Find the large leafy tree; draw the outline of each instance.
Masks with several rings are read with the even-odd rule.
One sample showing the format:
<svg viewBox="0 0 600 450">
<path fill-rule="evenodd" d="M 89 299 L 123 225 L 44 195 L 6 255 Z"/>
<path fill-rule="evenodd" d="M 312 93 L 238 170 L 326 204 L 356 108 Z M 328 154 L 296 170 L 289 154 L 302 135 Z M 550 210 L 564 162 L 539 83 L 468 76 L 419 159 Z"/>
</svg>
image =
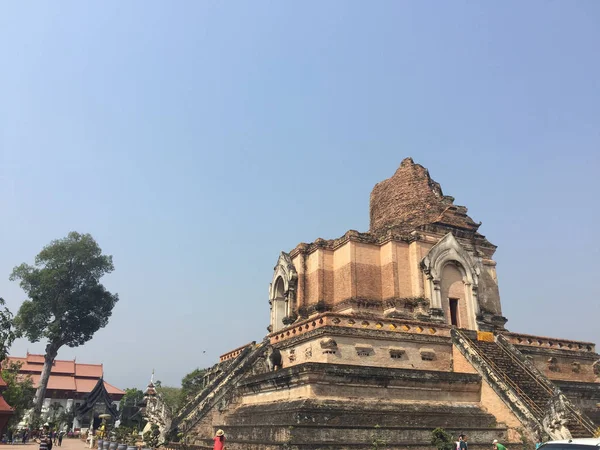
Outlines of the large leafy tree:
<svg viewBox="0 0 600 450">
<path fill-rule="evenodd" d="M 172 414 L 176 414 L 182 406 L 182 392 L 181 388 L 168 386 L 163 386 L 158 380 L 156 384 L 156 389 L 161 398 L 164 403 L 168 408 Z"/>
<path fill-rule="evenodd" d="M 5 305 L 4 299 L 0 298 L 0 306 L 4 308 L 0 308 L 0 362 L 5 360 L 9 349 L 11 345 L 15 338 L 15 334 L 13 326 L 13 316 L 12 314 Z"/>
<path fill-rule="evenodd" d="M 9 426 L 15 425 L 19 423 L 27 411 L 32 407 L 35 390 L 33 386 L 33 382 L 30 376 L 23 376 L 19 374 L 22 362 L 5 362 L 2 367 L 1 375 L 7 386 L 2 395 L 8 404 L 13 408 L 14 412 L 9 421 Z"/>
<path fill-rule="evenodd" d="M 77 347 L 90 340 L 97 330 L 107 325 L 118 296 L 109 292 L 100 282 L 101 277 L 114 270 L 112 256 L 102 254 L 101 249 L 91 235 L 72 232 L 65 238 L 53 241 L 37 255 L 33 266 L 24 263 L 14 268 L 10 280 L 19 280 L 21 288 L 28 294 L 28 300 L 24 301 L 15 318 L 15 325 L 18 333 L 25 336 L 32 342 L 37 342 L 43 339 L 47 340 L 44 365 L 34 400 L 34 411 L 36 416 L 40 413 L 46 390 L 51 368 L 60 348 L 64 346 Z"/>
<path fill-rule="evenodd" d="M 125 391 L 125 395 L 121 398 L 119 409 L 121 413 L 121 426 L 141 429 L 141 423 L 143 419 L 140 409 L 143 404 L 144 398 L 144 394 L 140 389 L 134 388 L 127 388 Z"/>
<path fill-rule="evenodd" d="M 195 397 L 203 388 L 203 379 L 206 373 L 206 369 L 200 369 L 198 368 L 185 375 L 182 379 L 182 384 L 181 391 L 184 401 L 188 401 Z"/>
</svg>

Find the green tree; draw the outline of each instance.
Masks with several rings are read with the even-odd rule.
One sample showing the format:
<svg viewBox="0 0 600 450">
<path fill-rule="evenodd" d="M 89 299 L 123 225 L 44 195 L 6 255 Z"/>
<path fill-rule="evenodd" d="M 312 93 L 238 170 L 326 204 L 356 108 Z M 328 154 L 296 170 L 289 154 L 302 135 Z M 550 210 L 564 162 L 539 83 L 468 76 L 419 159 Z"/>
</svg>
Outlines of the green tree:
<svg viewBox="0 0 600 450">
<path fill-rule="evenodd" d="M 126 406 L 137 406 L 143 401 L 144 397 L 144 393 L 140 389 L 136 388 L 125 388 L 125 394 L 120 401 L 119 410 L 122 410 Z"/>
<path fill-rule="evenodd" d="M 18 424 L 22 419 L 25 414 L 33 405 L 33 399 L 35 392 L 32 379 L 29 375 L 24 377 L 19 374 L 22 362 L 8 362 L 3 365 L 1 372 L 2 378 L 8 385 L 2 394 L 7 403 L 14 409 L 14 413 L 9 421 L 9 427 Z"/>
<path fill-rule="evenodd" d="M 181 388 L 166 386 L 158 385 L 161 382 L 157 382 L 157 392 L 160 396 L 165 405 L 167 406 L 172 414 L 176 414 L 182 406 L 183 401 L 182 392 Z"/>
<path fill-rule="evenodd" d="M 140 409 L 142 403 L 144 399 L 144 394 L 140 389 L 134 388 L 125 388 L 125 393 L 120 402 L 119 409 L 121 412 L 121 426 L 126 427 L 136 427 L 141 429 L 141 423 L 143 419 Z"/>
<path fill-rule="evenodd" d="M 439 450 L 455 450 L 455 445 L 453 437 L 450 433 L 446 432 L 443 428 L 437 428 L 432 431 L 431 444 L 435 446 Z"/>
<path fill-rule="evenodd" d="M 152 449 L 156 449 L 159 445 L 160 435 L 160 431 L 158 426 L 152 423 L 151 429 L 143 434 L 143 439 L 147 446 Z"/>
<path fill-rule="evenodd" d="M 60 412 L 56 418 L 55 422 L 58 428 L 61 429 L 66 426 L 68 430 L 71 430 L 75 416 L 75 412 L 73 408 L 67 408 L 69 409 L 64 409 Z"/>
<path fill-rule="evenodd" d="M 118 296 L 107 291 L 100 281 L 103 276 L 114 270 L 112 256 L 102 254 L 101 249 L 91 235 L 72 232 L 65 238 L 53 241 L 36 256 L 34 266 L 24 263 L 14 268 L 10 279 L 19 281 L 21 287 L 26 293 L 29 299 L 24 301 L 14 321 L 18 333 L 25 336 L 32 342 L 37 342 L 43 339 L 47 340 L 44 365 L 34 400 L 34 415 L 39 416 L 44 399 L 51 368 L 61 346 L 77 347 L 90 340 L 95 332 L 107 324 Z"/>
<path fill-rule="evenodd" d="M 5 305 L 5 302 L 3 298 L 0 298 L 0 306 L 4 307 L 0 311 L 0 361 L 4 361 L 8 353 L 10 347 L 15 338 L 15 333 L 13 327 L 13 316 L 12 314 Z"/>
<path fill-rule="evenodd" d="M 63 410 L 63 405 L 57 402 L 55 402 L 50 405 L 48 413 L 47 418 L 48 421 L 55 425 L 57 424 L 57 418 L 62 408 Z"/>
<path fill-rule="evenodd" d="M 198 368 L 193 371 L 189 373 L 182 378 L 182 385 L 181 390 L 182 400 L 185 402 L 190 400 L 196 396 L 203 388 L 203 379 L 206 373 L 206 369 L 200 369 Z"/>
</svg>

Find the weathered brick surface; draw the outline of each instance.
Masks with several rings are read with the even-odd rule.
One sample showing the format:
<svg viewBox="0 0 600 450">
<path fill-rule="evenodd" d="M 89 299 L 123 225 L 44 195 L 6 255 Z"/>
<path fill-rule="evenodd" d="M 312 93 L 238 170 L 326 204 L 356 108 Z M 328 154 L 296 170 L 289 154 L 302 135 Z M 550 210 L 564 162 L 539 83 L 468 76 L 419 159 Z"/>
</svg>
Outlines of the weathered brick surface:
<svg viewBox="0 0 600 450">
<path fill-rule="evenodd" d="M 375 231 L 393 226 L 408 230 L 412 230 L 422 225 L 436 223 L 441 223 L 474 231 L 479 227 L 466 213 L 466 208 L 453 205 L 453 199 L 443 194 L 441 186 L 430 177 L 428 170 L 419 164 L 415 164 L 411 158 L 406 158 L 392 177 L 377 184 L 371 194 L 370 214 L 371 220 L 370 231 Z"/>
<path fill-rule="evenodd" d="M 380 268 L 377 266 L 368 264 L 354 263 L 353 268 L 356 275 L 356 281 L 357 297 L 376 300 L 381 300 L 381 275 Z"/>
<path fill-rule="evenodd" d="M 338 303 L 342 301 L 352 297 L 352 263 L 347 264 L 337 268 L 333 274 L 334 286 L 334 303 Z"/>
</svg>

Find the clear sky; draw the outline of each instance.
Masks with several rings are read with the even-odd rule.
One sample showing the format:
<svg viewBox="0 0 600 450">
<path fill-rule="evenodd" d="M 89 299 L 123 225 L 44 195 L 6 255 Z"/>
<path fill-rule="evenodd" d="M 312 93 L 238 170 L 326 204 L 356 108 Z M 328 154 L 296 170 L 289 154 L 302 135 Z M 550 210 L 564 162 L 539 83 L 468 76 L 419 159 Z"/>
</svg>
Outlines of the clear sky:
<svg viewBox="0 0 600 450">
<path fill-rule="evenodd" d="M 213 364 L 221 353 L 264 336 L 268 322 L 268 287 L 279 252 L 319 238 L 336 238 L 349 229 L 368 230 L 369 194 L 374 184 L 392 175 L 403 158 L 412 155 L 481 226 L 480 231 L 496 245 L 501 298 L 510 331 L 600 342 L 600 274 L 598 176 L 600 157 L 600 1 L 475 1 L 308 2 L 108 1 L 0 2 L 0 294 L 15 313 L 25 296 L 16 283 L 7 281 L 13 265 L 32 261 L 44 245 L 72 230 L 92 233 L 106 253 L 114 255 L 115 271 L 104 283 L 121 297 L 109 325 L 82 348 L 60 350 L 59 357 L 103 363 L 107 380 L 120 387 L 145 386 L 153 367 L 162 383 L 177 384 L 186 372 Z M 18 341 L 11 353 L 42 352 L 44 345 Z"/>
</svg>

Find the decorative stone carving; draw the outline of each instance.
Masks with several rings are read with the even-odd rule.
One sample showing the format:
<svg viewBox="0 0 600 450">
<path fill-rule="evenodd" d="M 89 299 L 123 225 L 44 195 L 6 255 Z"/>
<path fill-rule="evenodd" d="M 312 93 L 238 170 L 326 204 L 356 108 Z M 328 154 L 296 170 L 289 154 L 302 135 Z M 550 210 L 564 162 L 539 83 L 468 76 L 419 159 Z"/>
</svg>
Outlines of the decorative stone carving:
<svg viewBox="0 0 600 450">
<path fill-rule="evenodd" d="M 580 372 L 581 366 L 579 362 L 574 362 L 571 364 L 571 368 L 573 372 L 578 373 Z"/>
<path fill-rule="evenodd" d="M 311 348 L 310 346 L 305 349 L 305 358 L 308 360 L 312 358 L 312 346 Z"/>
<path fill-rule="evenodd" d="M 327 339 L 323 339 L 320 341 L 320 345 L 322 349 L 337 349 L 337 343 L 334 339 L 330 338 L 325 338 Z"/>
<path fill-rule="evenodd" d="M 434 245 L 420 263 L 421 268 L 426 275 L 429 281 L 429 289 L 431 297 L 431 305 L 432 310 L 442 310 L 441 287 L 442 273 L 446 264 L 451 263 L 455 264 L 463 276 L 463 280 L 465 287 L 465 296 L 467 300 L 467 305 L 469 313 L 469 329 L 478 329 L 475 318 L 480 315 L 479 304 L 477 296 L 481 262 L 473 258 L 460 244 L 452 233 L 448 233 L 438 242 Z M 439 317 L 437 311 L 434 317 Z"/>
<path fill-rule="evenodd" d="M 600 376 L 600 360 L 599 360 L 595 362 L 592 367 L 593 367 L 593 371 L 596 376 Z"/>
<path fill-rule="evenodd" d="M 269 286 L 269 302 L 271 309 L 271 323 L 272 331 L 277 331 L 286 325 L 284 319 L 288 321 L 289 317 L 293 314 L 296 307 L 296 294 L 298 274 L 288 253 L 281 252 L 274 270 L 272 281 Z"/>
<path fill-rule="evenodd" d="M 290 349 L 288 355 L 288 359 L 290 362 L 294 362 L 296 359 L 295 349 Z"/>
<path fill-rule="evenodd" d="M 390 358 L 395 359 L 401 359 L 405 353 L 405 349 L 401 347 L 390 347 L 389 350 Z"/>
<path fill-rule="evenodd" d="M 433 349 L 429 348 L 421 348 L 420 351 L 421 359 L 425 361 L 431 361 L 435 359 L 435 352 Z"/>
<path fill-rule="evenodd" d="M 283 367 L 282 362 L 282 357 L 281 353 L 278 349 L 273 347 L 269 345 L 267 348 L 266 357 L 268 366 L 270 371 L 274 371 Z"/>
<path fill-rule="evenodd" d="M 360 344 L 356 344 L 355 347 L 356 353 L 357 351 L 357 356 L 371 356 L 374 352 L 373 347 L 369 345 Z"/>
<path fill-rule="evenodd" d="M 258 359 L 257 360 L 252 367 L 252 375 L 257 375 L 267 373 L 269 370 L 269 368 L 265 357 L 262 357 Z"/>
<path fill-rule="evenodd" d="M 548 405 L 547 412 L 542 421 L 544 429 L 550 436 L 554 440 L 560 440 L 571 439 L 572 437 L 570 432 L 566 425 L 568 424 L 568 411 L 563 396 L 560 394 L 553 396 Z"/>
<path fill-rule="evenodd" d="M 547 360 L 547 366 L 550 371 L 557 372 L 559 371 L 559 366 L 558 368 L 557 359 L 554 357 L 552 357 Z"/>
</svg>

